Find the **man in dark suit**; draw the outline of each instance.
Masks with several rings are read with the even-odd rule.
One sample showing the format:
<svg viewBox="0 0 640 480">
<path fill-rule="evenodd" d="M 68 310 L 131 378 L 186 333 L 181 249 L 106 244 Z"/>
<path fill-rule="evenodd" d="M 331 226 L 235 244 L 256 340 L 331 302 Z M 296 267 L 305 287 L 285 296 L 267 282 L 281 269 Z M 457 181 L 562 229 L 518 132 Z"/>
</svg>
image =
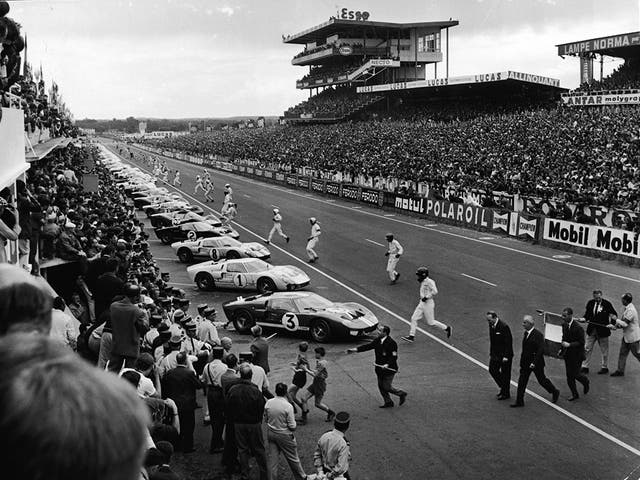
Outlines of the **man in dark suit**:
<svg viewBox="0 0 640 480">
<path fill-rule="evenodd" d="M 177 367 L 170 370 L 166 373 L 162 379 L 162 392 L 163 398 L 170 398 L 175 402 L 178 409 L 178 414 L 180 426 L 180 448 L 183 453 L 190 453 L 194 451 L 193 444 L 193 436 L 195 425 L 196 393 L 202 386 L 190 364 L 189 356 L 185 352 L 181 352 L 176 356 Z"/>
<path fill-rule="evenodd" d="M 254 339 L 250 347 L 250 349 L 253 354 L 253 364 L 262 367 L 267 375 L 270 372 L 268 359 L 269 351 L 269 346 L 267 341 L 262 336 L 262 327 L 256 325 L 251 328 L 251 332 L 254 337 Z"/>
<path fill-rule="evenodd" d="M 124 298 L 111 304 L 110 313 L 112 336 L 112 344 L 109 365 L 109 370 L 117 372 L 122 368 L 133 368 L 134 364 L 140 353 L 140 337 L 149 330 L 147 313 L 136 304 L 140 297 L 140 287 L 134 284 L 125 284 L 124 289 Z"/>
<path fill-rule="evenodd" d="M 589 373 L 589 366 L 591 357 L 596 341 L 600 347 L 602 356 L 602 363 L 598 374 L 605 374 L 609 372 L 608 365 L 609 338 L 611 331 L 608 327 L 610 320 L 610 315 L 618 315 L 612 304 L 607 300 L 602 298 L 602 290 L 593 290 L 593 299 L 587 302 L 584 315 L 584 321 L 589 322 L 587 328 L 587 336 L 585 344 L 585 358 L 582 364 L 582 373 Z"/>
<path fill-rule="evenodd" d="M 490 311 L 486 313 L 486 318 L 489 325 L 490 343 L 490 351 L 489 372 L 500 389 L 497 396 L 498 400 L 510 399 L 510 387 L 512 360 L 513 356 L 512 335 L 509 326 L 497 316 L 497 312 Z"/>
<path fill-rule="evenodd" d="M 576 386 L 576 381 L 580 382 L 583 386 L 584 395 L 588 393 L 590 386 L 589 378 L 581 372 L 581 365 L 585 355 L 584 344 L 585 346 L 585 334 L 583 329 L 573 318 L 573 309 L 567 306 L 562 312 L 562 316 L 564 321 L 563 327 L 562 344 L 562 355 L 565 363 L 567 383 L 573 395 L 567 400 L 572 401 L 579 399 L 578 392 Z"/>
<path fill-rule="evenodd" d="M 108 309 L 115 296 L 123 294 L 124 283 L 116 274 L 119 263 L 117 259 L 112 257 L 106 260 L 105 264 L 106 268 L 106 272 L 99 276 L 97 280 L 93 291 L 95 299 L 95 315 L 98 319 L 104 310 Z"/>
<path fill-rule="evenodd" d="M 397 357 L 397 343 L 389 336 L 391 328 L 385 325 L 378 328 L 379 336 L 370 343 L 354 348 L 347 349 L 347 353 L 353 353 L 371 350 L 375 350 L 375 372 L 377 376 L 379 390 L 385 403 L 379 408 L 389 408 L 394 406 L 394 402 L 391 400 L 390 393 L 398 396 L 400 406 L 405 402 L 407 395 L 405 391 L 393 387 L 393 379 L 398 370 Z"/>
<path fill-rule="evenodd" d="M 522 351 L 520 361 L 520 373 L 519 377 L 516 402 L 511 407 L 524 407 L 524 395 L 529 378 L 532 372 L 535 374 L 537 380 L 543 388 L 552 394 L 552 402 L 555 403 L 559 396 L 559 391 L 545 375 L 544 370 L 545 365 L 544 356 L 544 335 L 538 330 L 534 328 L 534 323 L 532 315 L 525 315 L 523 319 L 523 325 L 525 332 L 522 345 Z"/>
</svg>

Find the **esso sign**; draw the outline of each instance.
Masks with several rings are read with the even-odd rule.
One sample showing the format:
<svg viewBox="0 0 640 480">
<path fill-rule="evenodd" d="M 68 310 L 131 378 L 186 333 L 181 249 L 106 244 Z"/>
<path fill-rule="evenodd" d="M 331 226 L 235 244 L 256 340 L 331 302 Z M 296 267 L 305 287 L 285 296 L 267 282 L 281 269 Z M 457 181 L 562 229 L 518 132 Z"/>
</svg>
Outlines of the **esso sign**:
<svg viewBox="0 0 640 480">
<path fill-rule="evenodd" d="M 352 54 L 353 52 L 353 48 L 349 45 L 344 45 L 339 48 L 339 53 L 344 56 L 347 56 Z"/>
<path fill-rule="evenodd" d="M 343 8 L 340 12 L 339 18 L 342 19 L 362 21 L 366 21 L 370 16 L 369 12 L 365 11 L 354 11 L 347 8 Z"/>
</svg>

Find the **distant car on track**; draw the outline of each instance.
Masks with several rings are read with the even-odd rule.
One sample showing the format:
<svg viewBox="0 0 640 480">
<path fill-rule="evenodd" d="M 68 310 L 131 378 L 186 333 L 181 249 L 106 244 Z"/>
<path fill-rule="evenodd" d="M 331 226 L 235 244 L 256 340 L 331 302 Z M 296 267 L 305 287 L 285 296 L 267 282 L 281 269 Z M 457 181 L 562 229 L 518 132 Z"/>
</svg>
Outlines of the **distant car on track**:
<svg viewBox="0 0 640 480">
<path fill-rule="evenodd" d="M 193 222 L 202 222 L 207 223 L 214 227 L 222 229 L 222 234 L 236 239 L 239 237 L 239 233 L 231 227 L 223 226 L 221 221 L 213 215 L 209 215 L 203 216 L 194 212 L 186 210 L 175 210 L 170 212 L 154 214 L 150 217 L 151 223 L 154 228 L 166 227 Z"/>
<path fill-rule="evenodd" d="M 170 212 L 180 210 L 186 210 L 194 212 L 198 214 L 203 214 L 204 210 L 200 206 L 196 205 L 192 205 L 183 200 L 178 199 L 176 200 L 171 200 L 154 204 L 142 208 L 149 218 L 150 217 L 155 214 L 159 213 Z"/>
<path fill-rule="evenodd" d="M 376 316 L 368 309 L 361 304 L 348 302 L 344 303 L 333 302 L 313 292 L 277 292 L 245 298 L 240 297 L 236 300 L 223 303 L 223 309 L 227 319 L 231 321 L 238 332 L 247 333 L 253 325 L 280 329 L 287 332 L 308 332 L 314 341 L 323 343 L 337 337 L 359 337 L 376 330 L 378 323 Z"/>
<path fill-rule="evenodd" d="M 209 261 L 187 267 L 187 272 L 191 280 L 195 282 L 200 290 L 211 290 L 215 288 L 229 288 L 249 290 L 256 290 L 262 293 L 284 290 L 288 291 L 300 289 L 309 285 L 310 279 L 305 272 L 294 266 L 275 266 L 256 258 L 249 258 L 245 259 L 235 259 L 223 261 Z"/>
<path fill-rule="evenodd" d="M 243 243 L 225 235 L 225 236 L 214 238 L 204 238 L 193 241 L 188 241 L 176 242 L 170 245 L 175 251 L 180 261 L 184 263 L 189 263 L 196 259 L 211 259 L 216 260 L 223 259 L 252 258 L 258 258 L 264 260 L 270 258 L 270 252 L 263 244 L 255 242 Z"/>
</svg>

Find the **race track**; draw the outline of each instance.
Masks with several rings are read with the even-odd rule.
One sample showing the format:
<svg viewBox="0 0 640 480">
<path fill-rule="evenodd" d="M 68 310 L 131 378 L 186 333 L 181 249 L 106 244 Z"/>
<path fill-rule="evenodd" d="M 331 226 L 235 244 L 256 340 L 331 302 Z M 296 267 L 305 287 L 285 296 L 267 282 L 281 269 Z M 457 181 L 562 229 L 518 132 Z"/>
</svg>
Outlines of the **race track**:
<svg viewBox="0 0 640 480">
<path fill-rule="evenodd" d="M 211 171 L 216 190 L 214 204 L 198 203 L 219 213 L 224 183 L 231 183 L 239 212 L 235 226 L 244 241 L 262 241 L 271 227 L 271 211 L 274 205 L 281 209 L 284 230 L 292 239 L 288 245 L 278 237 L 270 247 L 273 264 L 299 265 L 312 279 L 310 289 L 333 300 L 362 302 L 393 330 L 391 334 L 398 342 L 400 371 L 394 383 L 410 392 L 406 405 L 381 411 L 371 352 L 346 356 L 347 342 L 328 345 L 328 359 L 330 363 L 327 400 L 334 410 L 349 410 L 353 416 L 349 433 L 353 458 L 351 471 L 353 479 L 483 479 L 506 478 L 535 479 L 624 479 L 640 465 L 640 418 L 636 412 L 640 395 L 640 364 L 630 355 L 623 379 L 596 374 L 601 354 L 597 347 L 591 363 L 591 393 L 569 404 L 563 362 L 548 358 L 546 373 L 562 394 L 556 406 L 548 402 L 548 394 L 532 379 L 525 409 L 509 409 L 509 401 L 496 401 L 497 388 L 484 367 L 488 361 L 488 327 L 484 315 L 487 310 L 496 310 L 512 329 L 515 353 L 512 380 L 517 381 L 523 315 L 542 309 L 558 312 L 570 305 L 580 317 L 593 289 L 600 288 L 621 314 L 620 294 L 629 291 L 640 299 L 638 271 L 613 263 L 574 255 L 564 261 L 552 258 L 561 252 L 485 233 L 475 232 L 364 207 L 354 204 L 252 180 L 223 172 Z M 440 292 L 436 299 L 436 318 L 454 327 L 452 339 L 424 325 L 414 344 L 406 344 L 399 339 L 408 332 L 408 320 L 418 300 L 418 285 L 414 273 L 418 266 L 427 265 Z M 391 231 L 406 249 L 397 269 L 402 275 L 397 285 L 390 285 L 385 270 L 385 233 Z M 203 168 L 167 158 L 168 167 L 181 170 L 182 191 L 194 204 L 204 199 L 202 193 L 193 198 L 195 177 Z M 323 230 L 318 247 L 319 263 L 307 265 L 305 247 L 311 215 L 317 217 Z M 289 379 L 288 367 L 297 338 L 278 342 L 284 351 L 282 368 L 274 372 L 275 378 Z M 610 343 L 609 370 L 616 369 L 621 333 L 615 332 Z M 232 293 L 208 294 L 216 302 L 236 296 Z M 298 432 L 299 443 L 312 445 L 317 437 L 302 440 L 303 431 Z M 134 164 L 148 170 L 138 155 Z M 172 280 L 189 283 L 185 274 Z M 112 140 L 104 142 L 115 153 Z M 321 434 L 327 424 L 315 426 Z M 311 410 L 317 422 L 321 413 Z M 538 329 L 543 321 L 536 316 Z M 637 469 L 631 478 L 640 478 Z"/>
</svg>

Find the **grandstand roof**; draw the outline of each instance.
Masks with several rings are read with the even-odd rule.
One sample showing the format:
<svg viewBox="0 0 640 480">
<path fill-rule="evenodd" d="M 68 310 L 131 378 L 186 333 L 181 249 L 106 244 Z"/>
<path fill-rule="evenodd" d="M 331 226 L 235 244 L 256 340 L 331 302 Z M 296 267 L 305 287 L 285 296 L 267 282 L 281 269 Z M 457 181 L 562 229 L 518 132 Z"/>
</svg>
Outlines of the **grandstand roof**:
<svg viewBox="0 0 640 480">
<path fill-rule="evenodd" d="M 427 22 L 407 23 L 376 22 L 372 21 L 345 20 L 343 19 L 332 18 L 330 20 L 303 31 L 283 38 L 283 43 L 294 44 L 305 44 L 326 39 L 326 37 L 350 29 L 367 29 L 368 31 L 375 30 L 376 34 L 384 36 L 388 34 L 392 35 L 399 30 L 405 30 L 415 28 L 433 28 L 437 27 L 444 28 L 456 26 L 460 23 L 456 20 Z"/>
<path fill-rule="evenodd" d="M 558 45 L 558 56 L 577 56 L 592 53 L 597 53 L 611 57 L 626 58 L 640 56 L 640 32 L 633 32 L 572 42 Z"/>
</svg>

